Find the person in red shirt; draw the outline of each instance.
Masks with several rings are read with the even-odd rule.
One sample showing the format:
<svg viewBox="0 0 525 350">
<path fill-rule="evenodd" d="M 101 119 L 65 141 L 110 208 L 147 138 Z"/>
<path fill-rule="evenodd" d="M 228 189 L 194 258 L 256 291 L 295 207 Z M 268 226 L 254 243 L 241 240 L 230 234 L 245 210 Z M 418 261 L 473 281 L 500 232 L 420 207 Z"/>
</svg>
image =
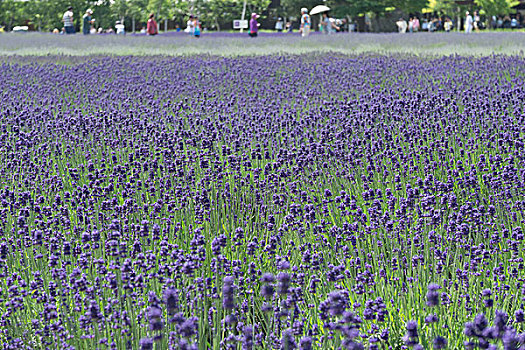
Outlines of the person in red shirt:
<svg viewBox="0 0 525 350">
<path fill-rule="evenodd" d="M 156 16 L 153 14 L 154 13 L 150 14 L 147 24 L 147 34 L 150 35 L 154 35 L 158 34 L 158 30 L 157 23 L 154 18 Z"/>
</svg>

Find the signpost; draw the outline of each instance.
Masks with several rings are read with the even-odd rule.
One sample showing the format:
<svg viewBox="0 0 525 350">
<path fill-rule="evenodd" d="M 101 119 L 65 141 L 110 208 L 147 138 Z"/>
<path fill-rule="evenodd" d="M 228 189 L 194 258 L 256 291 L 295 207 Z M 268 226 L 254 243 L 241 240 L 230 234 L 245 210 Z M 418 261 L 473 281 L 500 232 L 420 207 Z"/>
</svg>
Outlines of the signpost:
<svg viewBox="0 0 525 350">
<path fill-rule="evenodd" d="M 246 10 L 247 0 L 244 0 L 242 13 L 241 18 L 242 22 L 243 21 L 245 20 L 245 16 Z M 240 31 L 242 34 L 243 30 L 243 29 L 248 28 L 248 26 L 247 24 L 245 28 L 242 28 L 241 26 Z"/>
<path fill-rule="evenodd" d="M 234 20 L 233 23 L 233 28 L 236 29 L 241 29 L 242 32 L 242 29 L 247 29 L 248 27 L 248 20 Z"/>
</svg>

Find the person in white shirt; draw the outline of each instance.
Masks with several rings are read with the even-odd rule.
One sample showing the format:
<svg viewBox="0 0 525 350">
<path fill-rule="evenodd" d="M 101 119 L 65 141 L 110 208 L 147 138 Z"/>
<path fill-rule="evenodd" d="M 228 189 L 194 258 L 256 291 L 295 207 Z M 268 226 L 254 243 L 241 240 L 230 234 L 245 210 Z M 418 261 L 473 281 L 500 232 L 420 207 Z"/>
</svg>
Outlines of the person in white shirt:
<svg viewBox="0 0 525 350">
<path fill-rule="evenodd" d="M 399 34 L 400 33 L 406 33 L 406 32 L 408 25 L 406 21 L 402 18 L 400 18 L 396 23 L 396 24 L 398 27 Z"/>
<path fill-rule="evenodd" d="M 277 32 L 282 32 L 284 27 L 284 22 L 282 18 L 280 17 L 279 17 L 275 24 L 275 30 L 279 31 Z"/>
<path fill-rule="evenodd" d="M 117 35 L 125 35 L 125 25 L 119 21 L 116 21 L 115 30 Z"/>
<path fill-rule="evenodd" d="M 471 33 L 473 28 L 473 19 L 469 12 L 467 10 L 466 14 L 465 25 L 464 27 L 465 33 Z"/>
<path fill-rule="evenodd" d="M 194 29 L 195 23 L 194 19 L 192 15 L 191 14 L 187 22 L 187 26 L 185 30 L 185 32 L 189 33 L 191 35 L 195 34 L 194 33 Z"/>
</svg>

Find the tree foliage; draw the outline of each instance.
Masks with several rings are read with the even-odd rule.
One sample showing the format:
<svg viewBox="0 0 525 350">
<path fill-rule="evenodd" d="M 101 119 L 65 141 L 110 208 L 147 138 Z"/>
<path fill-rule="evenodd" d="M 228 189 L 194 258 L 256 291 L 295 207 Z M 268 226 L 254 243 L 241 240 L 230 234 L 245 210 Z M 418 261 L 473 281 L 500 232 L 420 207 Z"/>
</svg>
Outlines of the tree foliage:
<svg viewBox="0 0 525 350">
<path fill-rule="evenodd" d="M 73 6 L 75 25 L 80 28 L 82 16 L 89 7 L 93 10 L 97 25 L 107 28 L 114 25 L 115 21 L 124 19 L 129 22 L 132 18 L 140 23 L 145 23 L 150 12 L 154 13 L 158 20 L 175 20 L 183 24 L 190 14 L 198 15 L 205 26 L 218 29 L 241 17 L 243 6 L 243 0 L 31 0 L 27 1 L 15 0 L 0 0 L 0 25 L 5 26 L 9 30 L 16 25 L 30 25 L 36 30 L 40 29 L 46 31 L 62 27 L 62 15 L 69 5 Z M 428 6 L 428 0 L 280 0 L 280 6 L 272 11 L 272 15 L 299 17 L 301 8 L 305 7 L 309 9 L 321 3 L 325 4 L 332 8 L 333 14 L 338 17 L 349 16 L 357 16 L 369 13 L 380 16 L 390 9 L 398 9 L 406 13 L 416 13 Z M 475 4 L 488 15 L 507 14 L 519 0 L 475 0 Z M 263 13 L 263 18 L 272 0 L 247 0 L 246 19 L 252 12 Z M 452 0 L 432 0 L 434 9 L 447 12 L 458 11 Z"/>
<path fill-rule="evenodd" d="M 512 7 L 518 5 L 520 1 L 514 0 L 475 0 L 476 5 L 477 5 L 483 9 L 486 15 L 490 16 L 495 15 L 505 15 L 510 13 Z"/>
</svg>

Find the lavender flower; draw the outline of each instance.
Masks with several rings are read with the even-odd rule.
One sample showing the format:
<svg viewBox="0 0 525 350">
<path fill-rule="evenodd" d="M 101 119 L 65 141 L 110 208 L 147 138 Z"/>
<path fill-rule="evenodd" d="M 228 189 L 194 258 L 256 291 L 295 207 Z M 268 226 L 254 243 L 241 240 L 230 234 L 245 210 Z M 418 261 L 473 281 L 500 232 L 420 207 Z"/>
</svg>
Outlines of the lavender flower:
<svg viewBox="0 0 525 350">
<path fill-rule="evenodd" d="M 140 350 L 152 350 L 153 348 L 153 340 L 149 338 L 141 338 L 139 342 Z"/>
<path fill-rule="evenodd" d="M 431 307 L 434 307 L 439 305 L 440 299 L 440 295 L 438 291 L 438 290 L 442 288 L 438 285 L 436 284 L 430 284 L 428 287 L 428 291 L 426 296 L 427 300 L 426 304 Z"/>
<path fill-rule="evenodd" d="M 223 308 L 228 309 L 232 309 L 235 307 L 234 302 L 234 281 L 233 277 L 229 276 L 224 278 L 223 283 Z"/>
<path fill-rule="evenodd" d="M 448 343 L 446 338 L 445 338 L 441 336 L 437 336 L 437 337 L 433 339 L 433 345 L 434 349 L 442 349 L 446 348 Z"/>
<path fill-rule="evenodd" d="M 277 289 L 279 294 L 288 294 L 290 286 L 291 278 L 289 274 L 285 272 L 280 272 L 277 277 L 278 285 L 278 289 Z"/>
</svg>

